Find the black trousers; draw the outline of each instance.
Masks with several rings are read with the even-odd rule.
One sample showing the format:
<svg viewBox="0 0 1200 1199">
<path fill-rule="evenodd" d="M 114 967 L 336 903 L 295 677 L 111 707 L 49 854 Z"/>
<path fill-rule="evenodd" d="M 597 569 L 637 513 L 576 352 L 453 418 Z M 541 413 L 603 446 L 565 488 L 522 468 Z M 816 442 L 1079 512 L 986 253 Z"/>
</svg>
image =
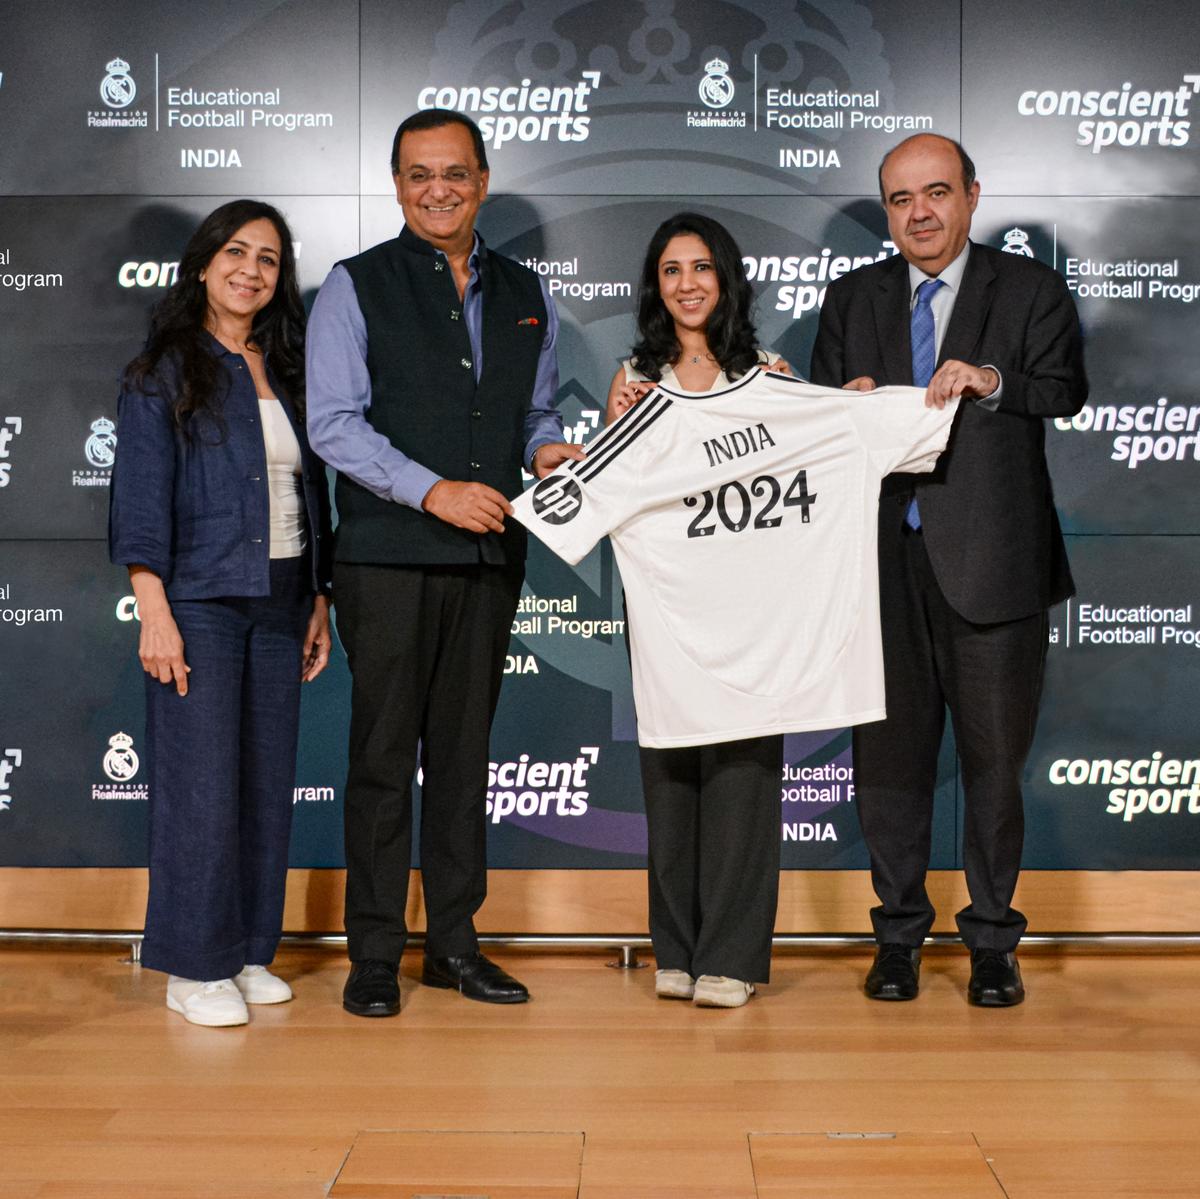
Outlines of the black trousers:
<svg viewBox="0 0 1200 1199">
<path fill-rule="evenodd" d="M 640 750 L 649 844 L 648 871 L 649 925 L 658 968 L 684 970 L 694 978 L 708 973 L 761 983 L 769 980 L 771 945 L 778 899 L 783 738 L 777 735 L 697 747 Z"/>
<path fill-rule="evenodd" d="M 874 888 L 881 902 L 871 913 L 877 941 L 919 946 L 932 926 L 935 913 L 926 890 L 936 770 L 947 707 L 953 723 L 964 788 L 963 862 L 971 902 L 955 918 L 968 947 L 1014 950 L 1026 928 L 1026 918 L 1011 906 L 1019 871 L 1024 831 L 1021 779 L 1035 731 L 1046 653 L 1047 613 L 998 624 L 976 625 L 963 619 L 949 606 L 934 578 L 922 535 L 908 530 L 881 545 L 881 605 L 888 719 L 855 727 L 853 737 L 858 815 L 870 854 Z"/>
<path fill-rule="evenodd" d="M 405 916 L 412 843 L 412 781 L 419 760 L 423 772 L 420 853 L 427 925 L 426 950 L 433 955 L 468 954 L 479 947 L 472 918 L 486 897 L 486 800 L 490 732 L 522 578 L 520 569 L 484 566 L 418 568 L 338 563 L 334 570 L 338 630 L 347 652 L 352 678 L 349 766 L 345 798 L 346 897 L 345 920 L 350 958 L 398 962 L 408 937 Z"/>
</svg>

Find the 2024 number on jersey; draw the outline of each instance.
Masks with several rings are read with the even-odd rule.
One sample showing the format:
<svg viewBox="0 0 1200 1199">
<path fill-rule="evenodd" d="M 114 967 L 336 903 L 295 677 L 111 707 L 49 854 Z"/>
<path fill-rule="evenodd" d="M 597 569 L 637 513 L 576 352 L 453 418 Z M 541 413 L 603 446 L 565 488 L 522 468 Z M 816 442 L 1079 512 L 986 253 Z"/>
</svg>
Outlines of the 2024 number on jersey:
<svg viewBox="0 0 1200 1199">
<path fill-rule="evenodd" d="M 731 533 L 739 533 L 747 529 L 772 529 L 781 525 L 787 508 L 800 507 L 802 523 L 810 523 L 810 511 L 817 498 L 815 493 L 809 494 L 806 471 L 801 468 L 786 489 L 778 478 L 765 474 L 757 476 L 747 485 L 738 480 L 725 483 L 717 491 L 706 490 L 699 495 L 685 497 L 682 502 L 688 508 L 701 507 L 687 527 L 688 538 L 712 536 L 720 526 L 712 517 L 714 512 L 720 523 Z"/>
</svg>

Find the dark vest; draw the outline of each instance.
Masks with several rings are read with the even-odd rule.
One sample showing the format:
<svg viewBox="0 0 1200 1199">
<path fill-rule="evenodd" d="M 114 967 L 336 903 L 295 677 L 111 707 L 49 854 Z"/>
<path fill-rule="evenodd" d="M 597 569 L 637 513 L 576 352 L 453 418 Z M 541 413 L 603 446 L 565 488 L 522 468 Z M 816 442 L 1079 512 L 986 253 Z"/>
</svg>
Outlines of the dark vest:
<svg viewBox="0 0 1200 1199">
<path fill-rule="evenodd" d="M 451 271 L 444 257 L 406 228 L 399 236 L 342 263 L 352 279 L 366 326 L 372 397 L 365 419 L 400 451 L 447 480 L 482 482 L 513 499 L 521 492 L 525 426 L 548 318 L 539 282 L 530 270 L 480 245 L 483 371 L 476 385 L 469 334 Z M 410 507 L 381 499 L 339 472 L 336 485 L 337 516 L 336 559 L 345 562 L 406 565 L 520 564 L 525 558 L 526 533 L 517 521 L 508 519 L 504 535 L 470 533 Z"/>
</svg>

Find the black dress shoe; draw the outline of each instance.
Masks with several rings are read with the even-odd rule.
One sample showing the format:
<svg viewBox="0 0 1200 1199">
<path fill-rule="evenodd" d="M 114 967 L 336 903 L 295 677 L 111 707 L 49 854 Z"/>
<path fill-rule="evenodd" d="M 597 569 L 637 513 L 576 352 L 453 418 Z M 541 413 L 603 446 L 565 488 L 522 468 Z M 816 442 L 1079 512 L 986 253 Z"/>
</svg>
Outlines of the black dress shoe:
<svg viewBox="0 0 1200 1199">
<path fill-rule="evenodd" d="M 873 965 L 867 976 L 864 989 L 868 998 L 890 1001 L 903 1001 L 915 999 L 918 995 L 921 949 L 895 943 L 879 944 Z"/>
<path fill-rule="evenodd" d="M 529 993 L 525 986 L 477 951 L 470 955 L 439 957 L 424 955 L 422 982 L 433 987 L 455 989 L 469 998 L 492 1003 L 521 1003 L 529 1000 Z"/>
<path fill-rule="evenodd" d="M 973 950 L 971 954 L 971 973 L 968 988 L 968 1000 L 972 1005 L 990 1007 L 1014 1006 L 1024 1001 L 1025 993 L 1019 967 L 1014 953 L 985 948 Z"/>
<path fill-rule="evenodd" d="M 400 1012 L 400 992 L 398 980 L 398 967 L 388 962 L 375 959 L 364 959 L 352 963 L 350 972 L 344 988 L 342 1006 L 348 1012 L 359 1016 L 376 1017 L 394 1016 Z"/>
</svg>

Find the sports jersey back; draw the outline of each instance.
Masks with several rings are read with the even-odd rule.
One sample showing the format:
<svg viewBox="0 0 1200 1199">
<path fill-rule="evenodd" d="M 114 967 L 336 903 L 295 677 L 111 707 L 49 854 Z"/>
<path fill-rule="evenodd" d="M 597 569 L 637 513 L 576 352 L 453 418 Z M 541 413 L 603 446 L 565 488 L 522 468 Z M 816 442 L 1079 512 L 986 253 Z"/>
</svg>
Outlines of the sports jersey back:
<svg viewBox="0 0 1200 1199">
<path fill-rule="evenodd" d="M 920 388 L 887 388 L 864 394 L 818 387 L 757 368 L 721 391 L 687 394 L 659 386 L 593 441 L 586 460 L 562 467 L 513 502 L 517 518 L 568 562 L 577 563 L 605 533 L 611 535 L 627 598 L 640 743 L 656 747 L 704 744 L 782 732 L 843 726 L 884 717 L 876 554 L 876 518 L 880 479 L 894 470 L 930 471 L 945 445 L 956 408 L 926 409 Z"/>
</svg>

